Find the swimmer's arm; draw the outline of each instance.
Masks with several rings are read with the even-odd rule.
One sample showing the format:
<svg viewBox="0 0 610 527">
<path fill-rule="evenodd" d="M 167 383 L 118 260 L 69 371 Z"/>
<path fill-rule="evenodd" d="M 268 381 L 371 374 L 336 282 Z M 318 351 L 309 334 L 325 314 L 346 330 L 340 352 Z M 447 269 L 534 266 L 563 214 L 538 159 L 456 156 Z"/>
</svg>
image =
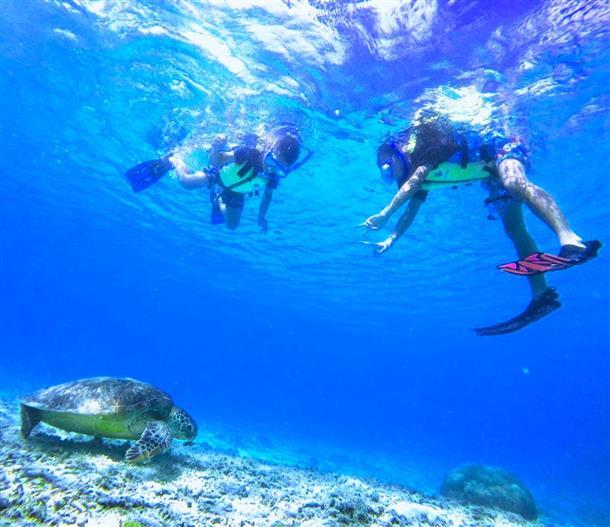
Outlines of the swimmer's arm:
<svg viewBox="0 0 610 527">
<path fill-rule="evenodd" d="M 263 194 L 259 209 L 258 218 L 258 224 L 264 234 L 267 232 L 267 225 L 266 214 L 271 203 L 273 195 L 273 190 L 267 185 Z"/>
<path fill-rule="evenodd" d="M 388 205 L 379 213 L 368 218 L 361 226 L 375 230 L 381 229 L 386 224 L 388 220 L 406 201 L 417 193 L 424 181 L 431 168 L 429 165 L 418 167 L 413 174 L 402 186 Z"/>
<path fill-rule="evenodd" d="M 234 151 L 212 151 L 209 155 L 209 160 L 211 165 L 217 168 L 220 168 L 226 165 L 235 161 Z"/>
<path fill-rule="evenodd" d="M 398 221 L 394 230 L 390 236 L 393 238 L 393 242 L 400 238 L 408 229 L 413 222 L 421 206 L 424 202 L 427 196 L 427 191 L 420 191 L 411 199 L 405 211 Z"/>
<path fill-rule="evenodd" d="M 399 219 L 393 232 L 383 241 L 374 243 L 372 242 L 367 242 L 367 244 L 375 246 L 375 253 L 382 254 L 392 247 L 397 240 L 406 232 L 413 222 L 421 206 L 424 202 L 427 196 L 427 192 L 422 190 L 422 191 L 417 192 L 409 202 L 405 211 Z"/>
<path fill-rule="evenodd" d="M 381 212 L 381 213 L 389 219 L 401 206 L 419 190 L 430 170 L 430 166 L 420 166 L 415 171 L 411 177 L 403 184 L 392 200 Z"/>
</svg>

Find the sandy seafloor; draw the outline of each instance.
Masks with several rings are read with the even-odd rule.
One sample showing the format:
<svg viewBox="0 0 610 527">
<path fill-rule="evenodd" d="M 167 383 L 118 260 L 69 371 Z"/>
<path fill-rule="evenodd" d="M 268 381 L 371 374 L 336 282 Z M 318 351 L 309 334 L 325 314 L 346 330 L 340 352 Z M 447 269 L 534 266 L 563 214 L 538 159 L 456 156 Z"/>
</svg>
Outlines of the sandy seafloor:
<svg viewBox="0 0 610 527">
<path fill-rule="evenodd" d="M 97 441 L 82 435 L 65 433 L 41 424 L 37 427 L 28 441 L 23 440 L 19 431 L 18 404 L 15 398 L 2 398 L 0 402 L 0 526 L 105 526 L 109 527 L 168 526 L 220 526 L 293 527 L 385 526 L 478 527 L 545 526 L 558 525 L 544 521 L 528 522 L 515 515 L 485 508 L 467 506 L 406 488 L 361 478 L 258 461 L 251 457 L 216 449 L 200 437 L 194 447 L 186 447 L 175 440 L 170 452 L 145 465 L 130 465 L 121 460 L 127 445 L 122 441 Z"/>
</svg>

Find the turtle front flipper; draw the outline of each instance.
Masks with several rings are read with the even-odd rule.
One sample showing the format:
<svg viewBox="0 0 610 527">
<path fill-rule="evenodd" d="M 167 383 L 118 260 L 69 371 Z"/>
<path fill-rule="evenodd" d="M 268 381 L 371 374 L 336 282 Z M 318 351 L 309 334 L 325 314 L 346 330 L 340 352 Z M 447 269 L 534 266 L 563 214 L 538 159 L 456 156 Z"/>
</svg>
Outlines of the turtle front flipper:
<svg viewBox="0 0 610 527">
<path fill-rule="evenodd" d="M 131 446 L 127 451 L 125 455 L 126 461 L 135 463 L 149 460 L 153 457 L 166 451 L 169 447 L 173 438 L 172 432 L 167 424 L 162 421 L 151 421 L 147 426 L 137 443 Z"/>
</svg>

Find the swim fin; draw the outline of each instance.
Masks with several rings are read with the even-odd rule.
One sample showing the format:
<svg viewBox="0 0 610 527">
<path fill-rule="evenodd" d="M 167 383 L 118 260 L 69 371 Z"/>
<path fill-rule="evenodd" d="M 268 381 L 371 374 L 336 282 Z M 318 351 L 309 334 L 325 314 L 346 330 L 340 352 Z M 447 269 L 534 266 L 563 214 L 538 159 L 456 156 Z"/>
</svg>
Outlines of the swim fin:
<svg viewBox="0 0 610 527">
<path fill-rule="evenodd" d="M 513 318 L 498 324 L 481 328 L 475 328 L 474 331 L 480 336 L 489 336 L 500 335 L 515 332 L 540 319 L 560 308 L 562 304 L 559 300 L 559 295 L 554 287 L 548 287 L 542 295 L 532 300 L 523 313 Z"/>
<path fill-rule="evenodd" d="M 170 160 L 171 154 L 162 158 L 154 160 L 146 161 L 135 166 L 130 169 L 125 173 L 125 177 L 130 184 L 134 192 L 139 192 L 149 187 L 155 183 L 174 167 Z"/>
<path fill-rule="evenodd" d="M 506 273 L 523 276 L 532 276 L 551 271 L 559 271 L 567 269 L 576 265 L 580 265 L 597 256 L 598 252 L 602 245 L 598 240 L 586 241 L 584 248 L 578 246 L 570 245 L 562 246 L 560 253 L 556 255 L 540 252 L 535 252 L 520 260 L 500 265 L 496 267 Z"/>
<path fill-rule="evenodd" d="M 224 224 L 225 220 L 224 215 L 221 208 L 221 197 L 220 193 L 215 192 L 211 192 L 210 199 L 212 207 L 211 212 L 211 219 L 210 221 L 212 225 Z"/>
</svg>

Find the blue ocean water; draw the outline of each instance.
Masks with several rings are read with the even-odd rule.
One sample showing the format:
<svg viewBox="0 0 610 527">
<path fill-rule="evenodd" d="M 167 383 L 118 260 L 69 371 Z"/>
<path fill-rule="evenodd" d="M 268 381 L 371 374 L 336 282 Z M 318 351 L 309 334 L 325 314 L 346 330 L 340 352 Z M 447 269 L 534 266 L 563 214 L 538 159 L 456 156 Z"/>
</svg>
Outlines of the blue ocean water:
<svg viewBox="0 0 610 527">
<path fill-rule="evenodd" d="M 530 301 L 525 280 L 499 273 L 494 266 L 515 256 L 499 222 L 486 220 L 485 193 L 478 185 L 431 195 L 410 231 L 387 255 L 373 257 L 356 225 L 388 203 L 393 191 L 381 183 L 375 163 L 376 147 L 387 134 L 406 128 L 416 108 L 433 105 L 475 121 L 493 116 L 528 140 L 534 181 L 555 195 L 576 231 L 586 239 L 610 240 L 610 92 L 610 9 L 605 1 L 493 2 L 461 1 L 133 0 L 5 0 L 0 7 L 0 380 L 3 393 L 18 394 L 36 387 L 96 375 L 130 376 L 162 386 L 198 418 L 202 430 L 209 423 L 271 450 L 300 453 L 305 463 L 437 491 L 445 472 L 463 462 L 501 465 L 523 478 L 551 519 L 582 525 L 610 525 L 609 288 L 607 252 L 585 266 L 549 276 L 565 304 L 559 311 L 518 333 L 492 338 L 477 337 L 469 328 L 498 322 L 519 313 Z M 130 166 L 177 148 L 192 150 L 223 132 L 233 139 L 246 132 L 263 133 L 282 121 L 296 124 L 315 156 L 282 183 L 269 210 L 269 234 L 258 232 L 255 200 L 247 202 L 241 226 L 235 233 L 210 224 L 208 194 L 183 190 L 172 174 L 137 196 L 121 176 Z M 557 251 L 559 242 L 530 212 L 526 222 L 543 250 Z"/>
</svg>

